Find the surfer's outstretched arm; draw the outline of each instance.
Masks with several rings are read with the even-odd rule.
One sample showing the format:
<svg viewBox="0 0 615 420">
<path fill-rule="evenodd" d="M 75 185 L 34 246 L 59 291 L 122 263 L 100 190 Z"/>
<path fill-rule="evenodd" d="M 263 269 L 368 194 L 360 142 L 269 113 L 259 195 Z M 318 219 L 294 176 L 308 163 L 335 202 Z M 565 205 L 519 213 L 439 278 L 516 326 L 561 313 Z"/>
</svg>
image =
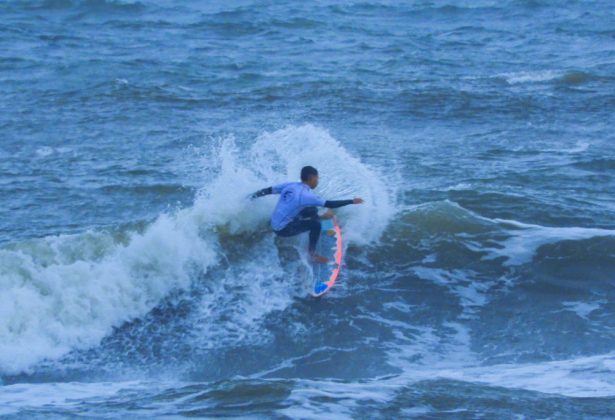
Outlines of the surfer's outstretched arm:
<svg viewBox="0 0 615 420">
<path fill-rule="evenodd" d="M 346 200 L 326 200 L 323 207 L 330 208 L 337 208 L 352 204 L 359 204 L 363 203 L 363 199 L 357 197 L 357 198 Z"/>
</svg>

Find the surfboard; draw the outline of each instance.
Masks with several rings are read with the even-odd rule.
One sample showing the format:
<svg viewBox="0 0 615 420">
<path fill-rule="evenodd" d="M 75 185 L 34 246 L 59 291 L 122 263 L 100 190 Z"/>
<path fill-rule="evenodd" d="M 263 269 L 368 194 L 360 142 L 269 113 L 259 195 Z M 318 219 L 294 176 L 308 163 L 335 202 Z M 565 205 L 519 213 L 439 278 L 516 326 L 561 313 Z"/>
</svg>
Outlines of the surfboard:
<svg viewBox="0 0 615 420">
<path fill-rule="evenodd" d="M 312 263 L 313 280 L 313 284 L 311 292 L 312 296 L 317 297 L 321 296 L 331 289 L 335 283 L 341 271 L 343 252 L 342 234 L 341 229 L 335 217 L 331 219 L 325 219 L 321 220 L 321 234 L 316 249 L 317 253 L 328 258 L 329 263 Z"/>
</svg>

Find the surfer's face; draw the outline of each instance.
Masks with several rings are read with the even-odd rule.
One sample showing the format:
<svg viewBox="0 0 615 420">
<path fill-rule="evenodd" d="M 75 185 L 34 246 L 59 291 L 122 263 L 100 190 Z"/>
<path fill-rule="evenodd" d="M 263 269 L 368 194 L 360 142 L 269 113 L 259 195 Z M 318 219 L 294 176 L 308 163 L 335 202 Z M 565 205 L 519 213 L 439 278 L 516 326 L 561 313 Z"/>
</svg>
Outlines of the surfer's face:
<svg viewBox="0 0 615 420">
<path fill-rule="evenodd" d="M 311 189 L 315 189 L 317 186 L 319 182 L 319 176 L 317 175 L 313 175 L 312 174 L 306 183 Z"/>
</svg>

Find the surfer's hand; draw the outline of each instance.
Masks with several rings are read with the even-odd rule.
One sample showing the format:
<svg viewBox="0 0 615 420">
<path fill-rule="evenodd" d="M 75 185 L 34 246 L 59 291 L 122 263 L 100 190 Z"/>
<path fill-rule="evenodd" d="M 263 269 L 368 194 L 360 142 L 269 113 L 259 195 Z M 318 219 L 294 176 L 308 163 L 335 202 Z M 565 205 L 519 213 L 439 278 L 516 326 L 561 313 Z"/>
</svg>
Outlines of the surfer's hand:
<svg viewBox="0 0 615 420">
<path fill-rule="evenodd" d="M 331 219 L 334 215 L 333 211 L 332 210 L 328 210 L 319 217 L 322 219 Z"/>
<path fill-rule="evenodd" d="M 353 197 L 353 204 L 360 204 L 364 203 L 364 200 L 363 199 L 359 197 L 355 197 L 354 199 Z"/>
</svg>

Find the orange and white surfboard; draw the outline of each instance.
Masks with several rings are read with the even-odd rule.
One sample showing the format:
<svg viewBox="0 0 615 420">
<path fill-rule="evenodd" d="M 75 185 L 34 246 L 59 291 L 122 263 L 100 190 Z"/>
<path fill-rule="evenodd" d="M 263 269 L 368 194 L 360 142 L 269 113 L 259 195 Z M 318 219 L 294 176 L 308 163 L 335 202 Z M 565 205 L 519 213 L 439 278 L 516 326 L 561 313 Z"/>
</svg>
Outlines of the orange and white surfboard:
<svg viewBox="0 0 615 420">
<path fill-rule="evenodd" d="M 321 220 L 322 231 L 316 250 L 317 253 L 329 259 L 329 263 L 313 263 L 312 266 L 314 280 L 311 294 L 315 297 L 321 296 L 331 289 L 339 276 L 341 270 L 343 255 L 343 246 L 341 229 L 335 217 L 328 219 Z"/>
</svg>

